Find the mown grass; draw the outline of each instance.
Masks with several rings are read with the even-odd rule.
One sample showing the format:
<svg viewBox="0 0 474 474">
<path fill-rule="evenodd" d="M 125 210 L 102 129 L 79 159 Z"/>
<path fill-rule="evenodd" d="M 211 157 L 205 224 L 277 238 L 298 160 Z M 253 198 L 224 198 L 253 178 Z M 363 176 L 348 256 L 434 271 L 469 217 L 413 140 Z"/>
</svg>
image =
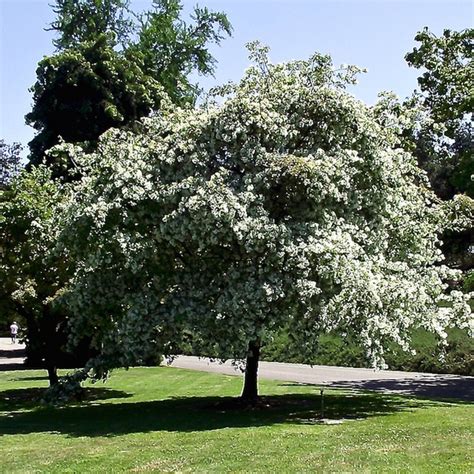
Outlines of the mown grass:
<svg viewBox="0 0 474 474">
<path fill-rule="evenodd" d="M 0 372 L 0 472 L 174 472 L 404 472 L 451 473 L 473 472 L 473 408 L 470 404 L 417 399 L 370 393 L 325 391 L 325 418 L 344 421 L 340 424 L 321 424 L 319 387 L 261 380 L 260 389 L 270 407 L 248 410 L 224 409 L 226 400 L 239 394 L 242 380 L 235 377 L 160 367 L 116 371 L 105 385 L 101 383 L 89 386 L 86 401 L 59 408 L 44 407 L 37 402 L 48 382 L 41 371 Z"/>
</svg>

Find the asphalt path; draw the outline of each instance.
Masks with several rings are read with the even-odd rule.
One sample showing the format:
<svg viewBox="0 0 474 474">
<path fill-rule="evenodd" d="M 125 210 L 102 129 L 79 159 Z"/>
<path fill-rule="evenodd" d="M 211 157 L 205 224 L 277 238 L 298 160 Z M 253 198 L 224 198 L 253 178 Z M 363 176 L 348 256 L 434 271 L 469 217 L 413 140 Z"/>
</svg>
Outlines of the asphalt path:
<svg viewBox="0 0 474 474">
<path fill-rule="evenodd" d="M 382 370 L 376 371 L 371 369 L 328 366 L 312 366 L 301 364 L 295 364 L 271 362 L 259 362 L 259 378 L 278 380 L 291 384 L 313 385 L 317 387 L 326 387 L 377 391 L 429 398 L 454 399 L 469 402 L 474 402 L 474 377 L 451 375 Z M 178 356 L 168 365 L 172 367 L 238 376 L 243 376 L 242 370 L 228 361 L 224 363 L 208 359 L 189 356 Z M 12 344 L 10 338 L 0 338 L 0 371 L 23 369 L 24 353 L 24 345 L 18 343 Z"/>
<path fill-rule="evenodd" d="M 0 371 L 3 370 L 22 369 L 25 356 L 24 353 L 25 345 L 18 343 L 12 344 L 11 338 L 0 338 Z"/>
<path fill-rule="evenodd" d="M 368 390 L 430 398 L 455 399 L 468 402 L 474 401 L 474 377 L 451 375 L 408 372 L 325 366 L 312 366 L 308 365 L 271 362 L 259 362 L 259 378 L 284 381 L 289 383 L 358 390 Z M 189 356 L 178 356 L 169 365 L 173 367 L 231 375 L 242 376 L 242 371 L 230 362 L 223 363 L 205 358 L 201 358 Z"/>
</svg>

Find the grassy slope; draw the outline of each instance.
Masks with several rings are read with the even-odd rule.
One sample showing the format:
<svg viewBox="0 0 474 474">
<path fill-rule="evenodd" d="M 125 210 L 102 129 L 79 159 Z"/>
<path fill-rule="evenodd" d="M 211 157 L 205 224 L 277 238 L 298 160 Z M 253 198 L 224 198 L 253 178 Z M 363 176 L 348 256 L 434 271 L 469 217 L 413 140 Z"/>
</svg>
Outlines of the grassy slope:
<svg viewBox="0 0 474 474">
<path fill-rule="evenodd" d="M 474 411 L 472 405 L 426 401 L 374 394 L 344 394 L 338 391 L 326 391 L 327 418 L 350 418 L 340 425 L 318 424 L 320 401 L 318 387 L 261 381 L 261 392 L 272 401 L 272 408 L 242 411 L 223 410 L 214 406 L 220 397 L 239 395 L 241 382 L 239 378 L 167 368 L 139 368 L 128 371 L 116 371 L 107 384 L 96 384 L 89 389 L 88 400 L 81 404 L 56 409 L 41 407 L 30 401 L 32 395 L 38 396 L 45 385 L 44 373 L 37 371 L 0 372 L 0 472 L 115 472 L 128 469 L 135 472 L 158 471 L 247 471 L 402 472 L 457 473 L 474 471 L 472 448 Z"/>
</svg>

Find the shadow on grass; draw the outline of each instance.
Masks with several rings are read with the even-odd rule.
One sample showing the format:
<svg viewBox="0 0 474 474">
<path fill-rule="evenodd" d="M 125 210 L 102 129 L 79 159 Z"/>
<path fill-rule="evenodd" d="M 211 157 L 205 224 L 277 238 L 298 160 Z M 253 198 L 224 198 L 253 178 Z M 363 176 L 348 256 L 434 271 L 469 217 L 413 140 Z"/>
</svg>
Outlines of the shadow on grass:
<svg viewBox="0 0 474 474">
<path fill-rule="evenodd" d="M 470 403 L 474 402 L 474 377 L 451 375 L 425 375 L 421 378 L 360 380 L 354 380 L 331 382 L 324 383 L 324 388 L 337 388 L 347 390 L 364 390 L 408 396 L 416 397 L 421 399 Z M 287 386 L 306 386 L 321 387 L 321 384 L 289 382 L 282 385 Z"/>
<path fill-rule="evenodd" d="M 15 382 L 20 381 L 49 381 L 48 376 L 19 376 L 21 377 L 11 378 L 10 380 Z"/>
<path fill-rule="evenodd" d="M 25 409 L 32 409 L 40 407 L 41 400 L 46 392 L 47 388 L 41 388 L 35 387 L 33 388 L 12 389 L 0 392 L 0 410 L 5 412 Z M 96 388 L 85 388 L 83 392 L 83 397 L 81 402 L 86 404 L 100 400 L 118 398 L 127 398 L 133 396 L 123 391 L 104 388 Z M 0 428 L 2 425 L 2 421 L 0 417 Z M 39 408 L 40 410 L 46 408 Z M 14 416 L 12 414 L 7 416 Z"/>
<path fill-rule="evenodd" d="M 46 407 L 26 412 L 12 413 L 0 420 L 0 434 L 24 434 L 44 432 L 52 432 L 64 434 L 72 437 L 87 436 L 110 436 L 157 431 L 185 432 L 214 430 L 225 428 L 269 426 L 282 423 L 313 424 L 319 423 L 321 402 L 320 394 L 286 394 L 266 397 L 262 400 L 269 405 L 265 408 L 253 409 L 227 409 L 223 407 L 232 406 L 232 397 L 191 397 L 139 402 L 124 402 L 100 404 L 85 403 L 78 405 L 55 408 Z M 324 418 L 336 420 L 346 419 L 360 419 L 427 407 L 430 403 L 377 394 L 357 394 L 327 393 L 324 398 Z"/>
<path fill-rule="evenodd" d="M 387 379 L 355 381 L 340 381 L 327 384 L 328 387 L 335 388 L 366 390 L 396 393 L 402 395 L 407 395 L 425 399 L 430 399 L 449 400 L 459 402 L 474 402 L 474 377 L 470 377 L 449 375 L 441 376 L 426 376 L 421 379 Z"/>
</svg>

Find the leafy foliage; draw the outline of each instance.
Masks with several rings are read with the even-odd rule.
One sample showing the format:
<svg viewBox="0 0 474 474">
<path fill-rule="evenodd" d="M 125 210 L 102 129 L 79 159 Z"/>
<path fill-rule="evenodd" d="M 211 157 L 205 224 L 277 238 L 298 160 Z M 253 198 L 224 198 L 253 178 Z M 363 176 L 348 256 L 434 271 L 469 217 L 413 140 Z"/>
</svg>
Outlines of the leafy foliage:
<svg viewBox="0 0 474 474">
<path fill-rule="evenodd" d="M 420 99 L 430 117 L 430 122 L 426 121 L 416 135 L 417 146 L 416 153 L 422 166 L 428 170 L 435 191 L 445 200 L 457 193 L 464 193 L 474 198 L 474 184 L 471 179 L 474 169 L 473 151 L 474 147 L 474 136 L 472 112 L 474 108 L 474 29 L 467 29 L 459 32 L 446 29 L 439 38 L 426 28 L 416 35 L 415 39 L 421 45 L 405 56 L 409 65 L 416 68 L 424 68 L 425 72 L 418 78 L 421 94 Z"/>
<path fill-rule="evenodd" d="M 447 345 L 441 350 L 434 335 L 422 330 L 417 330 L 413 336 L 415 355 L 408 355 L 395 346 L 387 356 L 387 361 L 391 368 L 402 370 L 417 371 L 437 373 L 448 373 L 474 376 L 474 348 L 473 339 L 467 333 L 456 328 L 452 328 L 448 332 Z"/>
<path fill-rule="evenodd" d="M 12 145 L 8 145 L 4 140 L 0 140 L 0 189 L 6 187 L 11 180 L 18 172 L 21 166 L 20 161 L 20 153 L 22 148 L 19 143 L 13 143 Z"/>
<path fill-rule="evenodd" d="M 474 270 L 470 270 L 470 271 L 466 273 L 463 284 L 464 284 L 464 288 L 466 292 L 467 291 L 474 292 Z"/>
<path fill-rule="evenodd" d="M 473 82 L 474 70 L 473 54 L 474 50 L 474 29 L 470 28 L 459 32 L 445 29 L 442 36 L 438 37 L 425 28 L 414 37 L 420 44 L 419 48 L 414 48 L 412 52 L 406 55 L 407 63 L 416 68 L 422 68 L 426 70 L 418 79 L 419 86 L 424 95 L 424 102 L 431 112 L 435 120 L 446 124 L 448 137 L 456 133 L 457 122 L 474 110 Z"/>
<path fill-rule="evenodd" d="M 198 86 L 191 83 L 188 75 L 194 70 L 203 75 L 213 74 L 217 62 L 208 50 L 208 45 L 213 43 L 218 44 L 233 31 L 231 25 L 224 12 L 212 12 L 207 9 L 196 6 L 192 15 L 193 23 L 188 25 L 180 19 L 182 7 L 178 0 L 153 0 L 153 9 L 139 16 L 140 22 L 137 39 L 130 41 L 127 50 L 127 58 L 132 61 L 135 57 L 140 59 L 141 66 L 146 74 L 152 77 L 160 83 L 173 102 L 177 104 L 194 103 L 199 90 Z"/>
<path fill-rule="evenodd" d="M 129 0 L 56 0 L 52 6 L 54 12 L 57 16 L 55 21 L 51 25 L 50 30 L 56 31 L 59 36 L 52 42 L 59 51 L 77 47 L 82 42 L 94 42 L 99 34 L 112 33 L 114 42 L 126 42 L 133 31 L 133 22 L 128 18 Z"/>
<path fill-rule="evenodd" d="M 142 133 L 111 130 L 104 135 L 95 154 L 76 154 L 74 158 L 85 174 L 65 212 L 61 242 L 77 262 L 77 269 L 62 300 L 72 311 L 71 327 L 76 338 L 94 332 L 94 343 L 101 351 L 101 367 L 136 365 L 158 350 L 171 355 L 183 331 L 190 331 L 221 358 L 242 358 L 250 341 L 260 345 L 273 332 L 286 326 L 305 354 L 314 353 L 320 332 L 351 329 L 365 349 L 372 364 L 383 365 L 384 348 L 391 340 L 407 350 L 412 327 L 426 327 L 445 339 L 445 327 L 456 324 L 472 329 L 474 321 L 465 297 L 456 290 L 447 295 L 444 278 L 457 278 L 458 273 L 436 265 L 442 258 L 436 236 L 448 220 L 443 206 L 439 206 L 413 156 L 394 146 L 400 139 L 393 129 L 381 126 L 374 111 L 344 92 L 344 85 L 354 77 L 355 68 L 328 76 L 327 58 L 316 54 L 309 60 L 276 65 L 269 63 L 265 49 L 256 44 L 249 45 L 256 65 L 248 69 L 242 81 L 217 90 L 228 97 L 221 105 L 210 99 L 204 106 L 163 109 L 159 117 L 144 120 Z"/>
<path fill-rule="evenodd" d="M 472 119 L 474 80 L 473 44 L 474 30 L 470 29 L 459 32 L 445 30 L 442 36 L 437 37 L 426 28 L 415 36 L 420 45 L 405 57 L 411 66 L 426 69 L 419 79 L 420 91 L 403 103 L 399 102 L 393 94 L 384 94 L 374 109 L 379 121 L 383 126 L 391 128 L 400 137 L 397 146 L 401 146 L 415 155 L 419 166 L 427 172 L 432 187 L 435 193 L 458 213 L 464 208 L 467 217 L 463 226 L 446 229 L 442 236 L 444 254 L 448 265 L 466 271 L 474 267 L 474 231 L 472 210 L 474 203 L 474 182 L 471 178 L 474 174 L 474 131 Z"/>
<path fill-rule="evenodd" d="M 0 193 L 0 243 L 1 251 L 0 272 L 0 313 L 19 320 L 27 346 L 27 355 L 28 363 L 34 366 L 45 366 L 50 372 L 50 380 L 53 384 L 56 380 L 56 367 L 81 363 L 79 354 L 84 354 L 83 350 L 78 351 L 77 357 L 65 353 L 64 349 L 67 339 L 67 320 L 64 313 L 51 305 L 51 300 L 67 280 L 70 267 L 66 254 L 57 254 L 53 252 L 57 234 L 56 215 L 59 205 L 64 197 L 64 192 L 59 184 L 51 179 L 51 171 L 42 167 L 33 169 L 29 172 L 24 171 L 12 181 L 8 189 Z"/>
<path fill-rule="evenodd" d="M 109 128 L 127 125 L 158 108 L 164 95 L 163 89 L 157 81 L 143 72 L 139 65 L 115 51 L 105 35 L 101 35 L 94 41 L 81 43 L 76 47 L 68 49 L 53 56 L 45 57 L 39 64 L 37 71 L 37 81 L 32 90 L 34 103 L 33 110 L 25 117 L 28 123 L 34 125 L 39 132 L 29 144 L 31 152 L 30 160 L 31 164 L 37 164 L 44 159 L 46 150 L 58 143 L 59 137 L 68 142 L 88 142 L 93 144 L 98 137 Z M 45 160 L 49 164 L 57 162 L 56 156 L 48 155 Z M 57 173 L 61 172 L 61 163 L 58 163 Z"/>
<path fill-rule="evenodd" d="M 346 335 L 343 337 L 332 332 L 318 335 L 317 339 L 316 349 L 313 354 L 301 355 L 299 348 L 299 341 L 293 339 L 292 334 L 284 328 L 273 335 L 262 349 L 262 359 L 269 361 L 309 364 L 316 365 L 347 366 L 348 367 L 365 367 L 369 366 L 365 351 L 357 342 L 357 337 Z"/>
</svg>

